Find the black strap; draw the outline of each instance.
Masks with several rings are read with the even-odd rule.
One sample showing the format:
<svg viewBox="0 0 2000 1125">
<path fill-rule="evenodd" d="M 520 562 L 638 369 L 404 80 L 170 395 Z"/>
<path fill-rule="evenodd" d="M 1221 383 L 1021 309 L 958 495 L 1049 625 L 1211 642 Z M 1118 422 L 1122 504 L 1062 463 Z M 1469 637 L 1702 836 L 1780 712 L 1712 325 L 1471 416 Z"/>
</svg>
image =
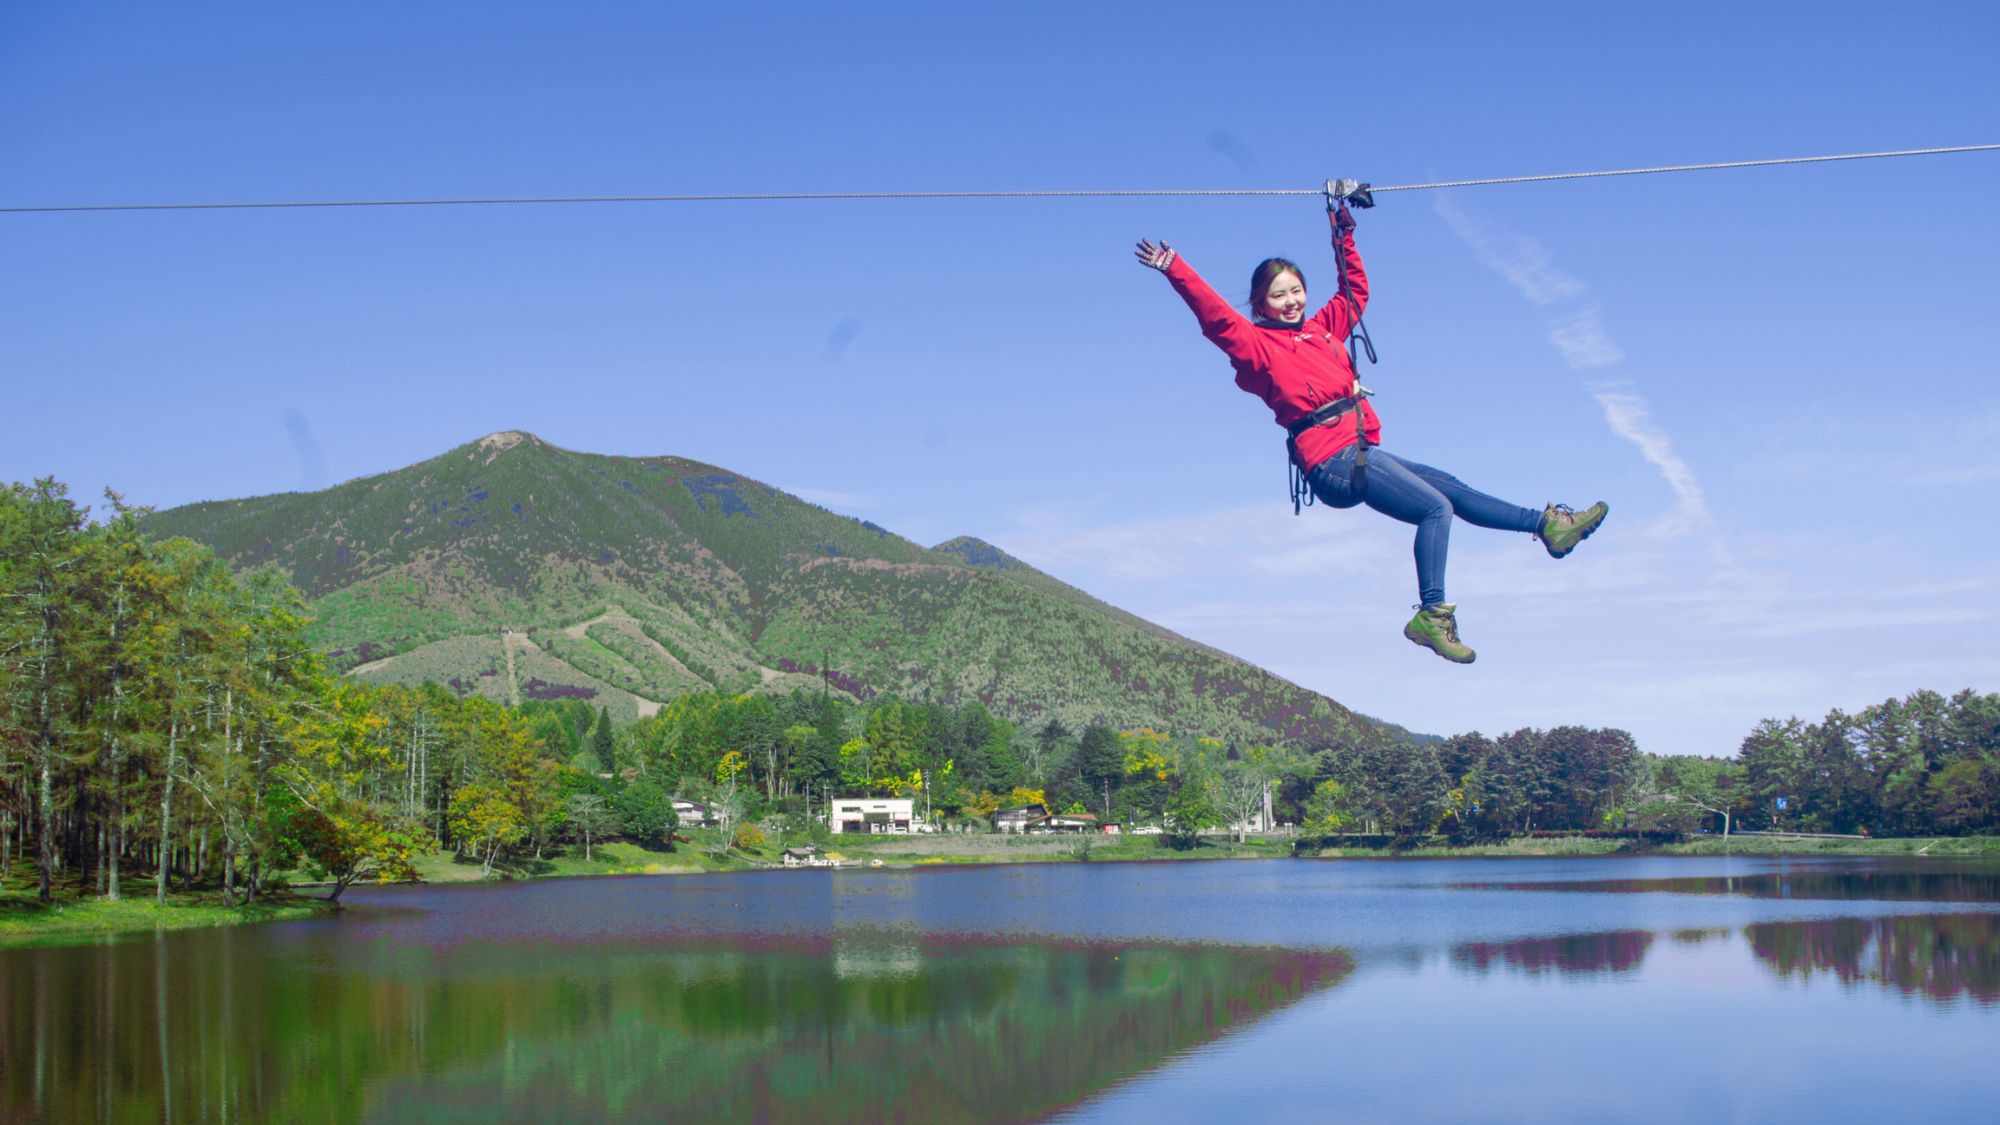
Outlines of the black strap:
<svg viewBox="0 0 2000 1125">
<path fill-rule="evenodd" d="M 1296 515 L 1315 501 L 1306 475 L 1298 465 L 1296 438 L 1307 430 L 1337 419 L 1350 411 L 1356 411 L 1365 395 L 1358 388 L 1356 393 L 1327 403 L 1288 426 L 1286 446 L 1290 493 Z M 1334 241 L 1340 296 L 1350 311 L 1351 328 L 1347 345 L 1350 356 L 1350 366 L 1358 379 L 1360 355 L 1364 349 L 1370 364 L 1377 363 L 1376 351 L 1347 283 L 1344 251 L 1337 236 Z M 1367 481 L 1367 452 L 1370 447 L 1363 418 L 1357 416 L 1355 430 L 1357 448 L 1350 477 L 1350 487 L 1356 497 L 1365 497 Z M 1374 205 L 1368 185 L 1364 185 L 1348 199 L 1365 208 Z"/>
<path fill-rule="evenodd" d="M 1360 355 L 1357 344 L 1364 348 L 1371 365 L 1377 362 L 1376 352 L 1357 303 L 1349 289 L 1345 266 L 1345 250 L 1336 238 L 1338 292 L 1350 311 L 1351 326 L 1348 344 L 1350 363 L 1358 384 Z M 1355 431 L 1357 449 L 1349 485 L 1356 497 L 1365 497 L 1367 484 L 1367 456 L 1369 445 L 1364 419 L 1357 417 Z M 1373 206 L 1372 196 L 1368 195 L 1368 185 L 1363 184 L 1361 194 L 1366 200 L 1358 205 L 1365 207 Z"/>
<path fill-rule="evenodd" d="M 1288 438 L 1294 439 L 1308 430 L 1336 420 L 1348 412 L 1357 408 L 1363 396 L 1355 394 L 1328 402 L 1308 413 L 1287 427 Z"/>
</svg>

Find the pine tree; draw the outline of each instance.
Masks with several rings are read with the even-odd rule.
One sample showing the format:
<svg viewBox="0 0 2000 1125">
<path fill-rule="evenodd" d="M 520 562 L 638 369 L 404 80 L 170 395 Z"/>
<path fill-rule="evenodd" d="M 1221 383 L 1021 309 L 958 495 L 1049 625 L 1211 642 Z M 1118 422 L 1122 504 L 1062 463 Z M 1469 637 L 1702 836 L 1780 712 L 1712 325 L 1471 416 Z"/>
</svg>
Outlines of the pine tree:
<svg viewBox="0 0 2000 1125">
<path fill-rule="evenodd" d="M 600 764 L 601 771 L 607 773 L 616 773 L 615 744 L 611 719 L 608 713 L 608 707 L 601 707 L 597 721 L 591 733 L 590 744 L 593 753 Z"/>
<path fill-rule="evenodd" d="M 86 512 L 68 499 L 66 486 L 44 477 L 31 486 L 11 484 L 0 501 L 0 650 L 11 654 L 4 690 L 8 725 L 20 733 L 27 747 L 37 848 L 38 902 L 52 902 L 52 881 L 56 862 L 56 777 L 72 738 L 76 684 L 72 668 L 88 660 L 88 638 L 81 596 L 83 534 Z"/>
</svg>

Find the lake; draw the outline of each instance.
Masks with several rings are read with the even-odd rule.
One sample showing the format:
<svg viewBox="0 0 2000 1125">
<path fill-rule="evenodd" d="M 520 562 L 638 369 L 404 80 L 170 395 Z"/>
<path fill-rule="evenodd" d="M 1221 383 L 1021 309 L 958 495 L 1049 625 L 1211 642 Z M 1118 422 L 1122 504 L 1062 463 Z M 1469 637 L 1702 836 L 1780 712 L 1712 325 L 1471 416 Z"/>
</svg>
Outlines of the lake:
<svg viewBox="0 0 2000 1125">
<path fill-rule="evenodd" d="M 582 879 L 435 887 L 353 888 L 339 917 L 0 954 L 0 1118 L 7 1120 L 269 1120 L 1174 1121 L 1261 1119 L 1381 1121 L 2000 1120 L 2000 862 L 1988 860 L 1649 858 L 1164 862 Z"/>
</svg>

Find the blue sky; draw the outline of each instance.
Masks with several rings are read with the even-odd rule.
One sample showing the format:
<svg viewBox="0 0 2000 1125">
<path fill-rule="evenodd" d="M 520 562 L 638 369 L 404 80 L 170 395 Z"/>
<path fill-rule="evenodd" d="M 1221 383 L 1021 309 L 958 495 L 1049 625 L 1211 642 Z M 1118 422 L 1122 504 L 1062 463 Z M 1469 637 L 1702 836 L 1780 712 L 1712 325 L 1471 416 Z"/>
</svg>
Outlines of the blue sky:
<svg viewBox="0 0 2000 1125">
<path fill-rule="evenodd" d="M 1651 752 L 1731 753 L 1756 719 L 1851 709 L 1922 688 L 2000 690 L 1992 505 L 2000 488 L 1998 152 L 1898 160 L 1385 195 L 1362 219 L 1386 446 L 1522 503 L 1611 501 L 1605 530 L 1561 563 L 1524 538 L 1457 526 L 1448 583 L 1478 664 L 1448 666 L 1399 637 L 1415 595 L 1407 529 L 1370 512 L 1289 511 L 1278 431 L 1161 279 L 1131 263 L 1133 240 L 1166 238 L 1229 295 L 1267 254 L 1298 258 L 1320 298 L 1332 276 L 1317 202 L 1308 198 L 668 204 L 0 216 L 1 480 L 53 474 L 87 498 L 109 484 L 153 506 L 312 487 L 406 465 L 497 429 L 522 428 L 577 450 L 694 456 L 926 542 L 975 534 L 1117 604 L 1379 716 L 1436 733 L 1576 723 L 1624 726 Z M 1308 187 L 1341 174 L 1384 183 L 2000 142 L 2000 9 L 1983 3 L 1746 5 L 1729 11 L 1596 5 L 1291 6 L 1233 18 L 1218 5 L 433 5 L 183 9 L 16 4 L 0 9 L 0 204 L 781 191 Z"/>
</svg>

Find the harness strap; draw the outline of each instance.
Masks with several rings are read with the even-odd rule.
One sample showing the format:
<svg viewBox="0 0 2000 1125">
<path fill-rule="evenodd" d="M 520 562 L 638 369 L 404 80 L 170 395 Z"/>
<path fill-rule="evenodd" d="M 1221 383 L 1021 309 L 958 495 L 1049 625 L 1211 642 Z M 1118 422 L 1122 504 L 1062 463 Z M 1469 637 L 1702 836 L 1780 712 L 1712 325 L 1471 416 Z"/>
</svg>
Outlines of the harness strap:
<svg viewBox="0 0 2000 1125">
<path fill-rule="evenodd" d="M 1308 430 L 1334 421 L 1348 412 L 1357 409 L 1366 392 L 1359 392 L 1326 403 L 1305 415 L 1287 427 L 1288 439 L 1294 439 Z"/>
<path fill-rule="evenodd" d="M 1337 262 L 1338 292 L 1350 312 L 1351 327 L 1347 344 L 1351 369 L 1357 376 L 1354 393 L 1323 405 L 1287 427 L 1288 436 L 1286 442 L 1289 486 L 1295 515 L 1314 502 L 1309 480 L 1298 464 L 1296 438 L 1309 429 L 1333 421 L 1358 408 L 1361 401 L 1371 393 L 1358 382 L 1359 360 L 1364 349 L 1370 364 L 1377 363 L 1376 351 L 1348 285 L 1344 250 L 1337 236 L 1334 241 Z M 1355 428 L 1356 450 L 1349 486 L 1357 497 L 1365 497 L 1367 481 L 1367 452 L 1370 447 L 1364 420 L 1357 416 Z M 1366 184 L 1347 196 L 1364 208 L 1374 205 Z"/>
<path fill-rule="evenodd" d="M 1290 491 L 1296 514 L 1314 502 L 1307 474 L 1300 469 L 1296 438 L 1310 429 L 1335 422 L 1351 412 L 1357 411 L 1362 401 L 1372 393 L 1357 382 L 1355 393 L 1324 404 L 1288 426 L 1286 444 Z M 1367 442 L 1363 420 L 1357 417 L 1356 426 L 1357 448 L 1354 466 L 1350 476 L 1350 485 L 1357 495 L 1365 495 Z"/>
</svg>

